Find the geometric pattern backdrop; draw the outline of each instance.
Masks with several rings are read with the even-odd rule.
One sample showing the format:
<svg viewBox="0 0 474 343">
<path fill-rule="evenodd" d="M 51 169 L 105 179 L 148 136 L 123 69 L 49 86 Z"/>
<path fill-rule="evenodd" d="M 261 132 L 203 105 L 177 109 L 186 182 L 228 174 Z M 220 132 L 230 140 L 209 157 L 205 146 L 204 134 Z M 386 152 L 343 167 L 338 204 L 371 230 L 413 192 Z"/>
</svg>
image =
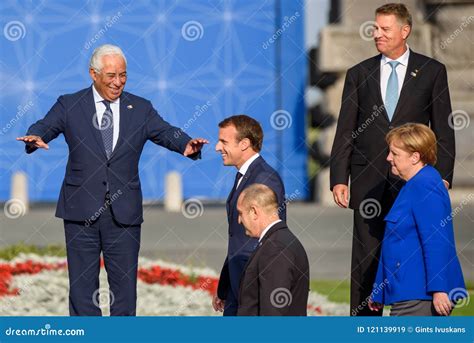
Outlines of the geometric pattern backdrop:
<svg viewBox="0 0 474 343">
<path fill-rule="evenodd" d="M 0 5 L 1 18 L 0 101 L 0 200 L 9 199 L 11 174 L 22 170 L 28 174 L 29 195 L 32 201 L 56 201 L 64 175 L 68 151 L 62 135 L 52 142 L 48 151 L 41 149 L 30 155 L 24 153 L 23 143 L 15 141 L 15 137 L 23 135 L 31 124 L 45 115 L 60 95 L 75 92 L 91 85 L 88 69 L 89 59 L 95 47 L 108 42 L 122 47 L 128 62 L 127 91 L 151 100 L 158 112 L 170 123 L 181 128 L 193 137 L 203 137 L 211 140 L 204 150 L 202 160 L 195 162 L 147 142 L 140 163 L 140 176 L 145 200 L 163 199 L 165 174 L 175 170 L 182 174 L 184 196 L 218 200 L 224 200 L 232 186 L 236 170 L 222 165 L 221 157 L 214 149 L 217 139 L 219 121 L 232 114 L 245 113 L 259 120 L 265 133 L 262 155 L 282 176 L 288 197 L 302 200 L 307 194 L 304 91 L 307 79 L 306 53 L 304 49 L 304 1 L 201 0 L 177 1 L 3 1 Z"/>
</svg>

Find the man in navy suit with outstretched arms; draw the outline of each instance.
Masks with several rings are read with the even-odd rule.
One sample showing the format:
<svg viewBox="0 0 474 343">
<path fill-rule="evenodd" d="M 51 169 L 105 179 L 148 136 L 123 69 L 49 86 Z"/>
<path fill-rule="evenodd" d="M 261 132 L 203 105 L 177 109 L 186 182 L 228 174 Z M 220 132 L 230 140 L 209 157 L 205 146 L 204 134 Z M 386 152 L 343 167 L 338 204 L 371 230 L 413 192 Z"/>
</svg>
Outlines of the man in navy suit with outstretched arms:
<svg viewBox="0 0 474 343">
<path fill-rule="evenodd" d="M 118 46 L 104 45 L 97 48 L 91 57 L 89 70 L 93 85 L 76 93 L 60 96 L 47 115 L 29 128 L 26 136 L 16 138 L 26 143 L 26 153 L 32 153 L 38 148 L 48 149 L 48 143 L 62 133 L 68 145 L 69 153 L 65 176 L 57 205 L 56 216 L 64 220 L 70 288 L 69 299 L 70 315 L 101 315 L 99 304 L 99 285 L 100 255 L 102 251 L 110 287 L 110 315 L 132 316 L 136 314 L 136 294 L 138 255 L 140 246 L 140 231 L 143 220 L 142 197 L 138 168 L 139 161 L 143 147 L 147 140 L 195 160 L 200 158 L 200 150 L 208 141 L 200 138 L 192 139 L 178 128 L 170 125 L 157 112 L 148 100 L 123 91 L 127 79 L 126 58 Z"/>
<path fill-rule="evenodd" d="M 228 253 L 223 265 L 220 276 L 217 293 L 213 298 L 213 306 L 216 311 L 223 311 L 225 316 L 237 316 L 240 281 L 248 260 L 258 244 L 258 239 L 249 237 L 245 233 L 245 229 L 238 221 L 237 200 L 243 189 L 252 184 L 258 183 L 266 185 L 276 193 L 278 202 L 278 213 L 281 220 L 286 220 L 285 192 L 283 183 L 278 173 L 266 163 L 259 153 L 262 147 L 263 139 L 263 131 L 258 121 L 246 115 L 236 115 L 225 119 L 219 123 L 219 139 L 215 150 L 221 153 L 224 165 L 236 167 L 238 171 L 235 178 L 234 185 L 228 197 L 226 204 L 228 223 Z"/>
</svg>

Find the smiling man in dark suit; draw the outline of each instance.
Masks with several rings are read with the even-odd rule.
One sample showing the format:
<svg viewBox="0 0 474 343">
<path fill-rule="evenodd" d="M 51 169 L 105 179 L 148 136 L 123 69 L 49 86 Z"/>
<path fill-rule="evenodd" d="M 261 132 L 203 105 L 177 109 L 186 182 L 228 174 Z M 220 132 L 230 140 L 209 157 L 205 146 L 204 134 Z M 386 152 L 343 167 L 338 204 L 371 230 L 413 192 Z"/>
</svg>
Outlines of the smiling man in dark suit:
<svg viewBox="0 0 474 343">
<path fill-rule="evenodd" d="M 442 176 L 447 188 L 452 184 L 455 153 L 455 141 L 451 115 L 451 108 L 446 69 L 444 65 L 433 59 L 416 53 L 408 47 L 406 41 L 411 31 L 412 23 L 411 15 L 405 5 L 399 3 L 380 6 L 375 13 L 374 38 L 376 47 L 380 54 L 362 62 L 349 69 L 346 76 L 336 134 L 332 148 L 330 170 L 330 184 L 336 204 L 343 208 L 351 207 L 354 211 L 354 226 L 351 269 L 351 315 L 382 315 L 368 309 L 367 304 L 375 278 L 380 252 L 380 245 L 384 232 L 384 217 L 393 204 L 403 181 L 390 173 L 390 165 L 385 161 L 388 151 L 385 142 L 385 137 L 389 130 L 408 122 L 422 123 L 429 126 L 436 133 L 438 148 L 438 160 L 436 167 Z M 350 180 L 350 203 L 349 200 L 349 178 Z"/>
<path fill-rule="evenodd" d="M 261 184 L 253 184 L 241 192 L 237 202 L 238 220 L 244 227 L 248 236 L 258 239 L 258 245 L 256 250 L 251 256 L 246 266 L 240 283 L 238 316 L 306 316 L 309 291 L 309 265 L 307 256 L 302 244 L 279 217 L 278 204 L 276 194 L 268 186 Z"/>
<path fill-rule="evenodd" d="M 238 306 L 238 294 L 241 276 L 248 259 L 258 243 L 257 239 L 246 236 L 244 227 L 238 221 L 238 215 L 236 206 L 238 197 L 243 189 L 254 183 L 262 183 L 271 188 L 277 195 L 279 207 L 279 215 L 281 219 L 286 220 L 286 210 L 284 185 L 279 175 L 259 154 L 263 143 L 263 131 L 257 120 L 245 115 L 236 115 L 225 119 L 219 123 L 219 139 L 215 150 L 221 153 L 224 165 L 236 167 L 238 171 L 236 175 L 234 185 L 228 197 L 226 204 L 229 231 L 228 253 L 221 271 L 217 293 L 213 298 L 213 306 L 216 311 L 223 311 L 225 316 L 236 316 Z"/>
<path fill-rule="evenodd" d="M 138 257 L 140 242 L 140 228 L 143 221 L 142 198 L 138 167 L 139 160 L 144 144 L 149 140 L 161 146 L 194 159 L 200 158 L 200 151 L 207 139 L 192 139 L 178 128 L 172 126 L 159 115 L 148 100 L 123 91 L 127 79 L 125 55 L 118 46 L 104 45 L 97 48 L 91 57 L 89 73 L 93 81 L 93 85 L 76 93 L 60 96 L 47 115 L 29 128 L 26 136 L 17 139 L 26 142 L 26 152 L 31 153 L 40 148 L 49 149 L 48 143 L 62 133 L 69 148 L 68 161 L 55 216 L 64 219 L 70 288 L 69 299 L 70 315 L 101 315 L 99 304 L 99 283 L 100 255 L 102 251 L 110 287 L 110 315 L 132 316 L 136 314 L 136 292 Z"/>
</svg>

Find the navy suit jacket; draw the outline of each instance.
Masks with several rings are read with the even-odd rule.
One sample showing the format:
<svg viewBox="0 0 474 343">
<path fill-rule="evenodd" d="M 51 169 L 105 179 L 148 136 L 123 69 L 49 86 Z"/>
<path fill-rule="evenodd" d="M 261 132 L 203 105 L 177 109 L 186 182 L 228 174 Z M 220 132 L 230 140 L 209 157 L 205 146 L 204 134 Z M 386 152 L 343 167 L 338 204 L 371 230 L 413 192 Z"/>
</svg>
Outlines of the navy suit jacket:
<svg viewBox="0 0 474 343">
<path fill-rule="evenodd" d="M 229 195 L 226 204 L 229 230 L 228 253 L 221 272 L 218 288 L 218 297 L 225 300 L 229 291 L 233 291 L 234 299 L 238 299 L 239 292 L 240 280 L 247 262 L 257 245 L 258 239 L 246 236 L 244 227 L 238 223 L 237 200 L 243 189 L 252 184 L 258 183 L 266 185 L 276 193 L 279 206 L 279 215 L 282 220 L 286 222 L 286 215 L 285 192 L 283 183 L 278 173 L 270 166 L 265 161 L 260 155 L 256 160 L 252 162 L 235 192 Z"/>
<path fill-rule="evenodd" d="M 456 254 L 451 205 L 449 195 L 438 171 L 431 166 L 427 165 L 408 181 L 401 190 L 392 208 L 385 218 L 386 226 L 376 280 L 373 290 L 372 297 L 375 302 L 387 304 L 411 300 L 432 300 L 433 292 L 447 292 L 453 302 L 463 298 L 467 294 L 459 261 Z"/>
<path fill-rule="evenodd" d="M 44 142 L 48 143 L 62 133 L 69 148 L 69 153 L 65 176 L 61 189 L 56 212 L 57 217 L 74 221 L 92 221 L 98 217 L 103 206 L 107 187 L 111 196 L 111 206 L 116 220 L 123 225 L 138 225 L 143 222 L 142 195 L 138 167 L 139 160 L 144 144 L 149 140 L 168 149 L 182 154 L 191 138 L 178 128 L 170 125 L 158 114 L 149 101 L 124 91 L 120 98 L 120 120 L 119 137 L 110 159 L 107 159 L 100 130 L 98 128 L 92 86 L 76 93 L 61 96 L 43 119 L 39 120 L 28 129 L 27 134 L 41 136 Z M 26 152 L 31 153 L 37 149 L 27 145 Z M 191 158 L 199 158 L 201 154 L 195 154 Z"/>
</svg>

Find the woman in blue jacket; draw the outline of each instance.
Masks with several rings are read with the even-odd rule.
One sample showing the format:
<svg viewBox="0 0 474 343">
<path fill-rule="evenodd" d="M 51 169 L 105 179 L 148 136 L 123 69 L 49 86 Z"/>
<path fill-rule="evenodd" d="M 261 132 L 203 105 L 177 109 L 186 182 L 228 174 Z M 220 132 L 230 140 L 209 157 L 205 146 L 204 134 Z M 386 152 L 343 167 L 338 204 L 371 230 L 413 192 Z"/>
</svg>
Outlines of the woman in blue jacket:
<svg viewBox="0 0 474 343">
<path fill-rule="evenodd" d="M 433 166 L 436 162 L 437 149 L 436 138 L 433 132 L 426 125 L 409 123 L 389 131 L 386 139 L 390 149 L 387 160 L 391 165 L 391 171 L 406 181 L 390 211 L 385 218 L 386 225 L 377 274 L 369 306 L 371 310 L 378 311 L 382 309 L 384 304 L 392 306 L 390 316 L 406 315 L 421 315 L 425 316 L 450 315 L 454 304 L 459 300 L 467 296 L 461 268 L 456 252 L 451 213 L 451 205 L 447 188 L 438 172 Z"/>
</svg>

